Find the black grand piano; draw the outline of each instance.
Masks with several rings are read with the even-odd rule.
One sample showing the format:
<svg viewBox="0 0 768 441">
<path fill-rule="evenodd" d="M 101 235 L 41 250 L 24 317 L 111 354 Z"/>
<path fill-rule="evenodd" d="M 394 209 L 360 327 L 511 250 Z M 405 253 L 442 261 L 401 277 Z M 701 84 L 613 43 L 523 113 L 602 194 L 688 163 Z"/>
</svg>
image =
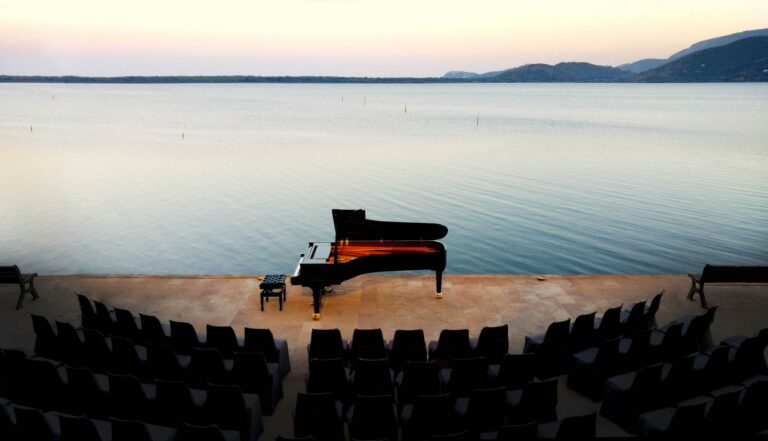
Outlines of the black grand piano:
<svg viewBox="0 0 768 441">
<path fill-rule="evenodd" d="M 436 272 L 436 286 L 437 298 L 441 297 L 442 274 L 446 265 L 446 251 L 444 245 L 434 240 L 443 238 L 449 230 L 443 225 L 427 223 L 390 222 L 370 220 L 366 219 L 365 210 L 344 210 L 332 209 L 336 237 L 334 242 L 310 242 L 308 250 L 302 255 L 291 279 L 291 284 L 312 288 L 314 307 L 313 319 L 319 319 L 321 297 L 330 286 L 339 284 L 358 275 L 374 272 L 410 270 L 432 270 Z"/>
</svg>

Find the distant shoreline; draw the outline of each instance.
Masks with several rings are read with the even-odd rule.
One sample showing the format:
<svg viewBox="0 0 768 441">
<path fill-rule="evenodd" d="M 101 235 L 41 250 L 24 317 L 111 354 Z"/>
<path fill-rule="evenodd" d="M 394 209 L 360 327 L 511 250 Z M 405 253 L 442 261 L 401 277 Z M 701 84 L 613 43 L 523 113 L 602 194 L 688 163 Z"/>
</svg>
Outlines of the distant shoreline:
<svg viewBox="0 0 768 441">
<path fill-rule="evenodd" d="M 474 83 L 491 84 L 536 83 L 581 83 L 585 84 L 602 83 L 615 83 L 619 84 L 636 83 L 680 83 L 755 82 L 755 81 L 645 81 L 635 79 L 620 81 L 615 80 L 547 81 L 538 80 L 526 81 L 507 81 L 491 78 L 449 78 L 427 77 L 351 77 L 329 76 L 249 76 L 237 75 L 215 76 L 128 76 L 106 77 L 70 76 L 22 76 L 0 75 L 0 83 L 37 83 L 94 84 L 281 84 L 387 84 L 470 84 Z"/>
</svg>

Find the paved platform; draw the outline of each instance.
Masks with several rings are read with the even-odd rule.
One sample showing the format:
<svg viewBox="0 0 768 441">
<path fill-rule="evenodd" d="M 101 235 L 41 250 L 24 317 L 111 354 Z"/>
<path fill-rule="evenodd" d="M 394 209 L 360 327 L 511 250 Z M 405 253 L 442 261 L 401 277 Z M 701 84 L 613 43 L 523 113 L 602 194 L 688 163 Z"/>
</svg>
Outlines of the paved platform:
<svg viewBox="0 0 768 441">
<path fill-rule="evenodd" d="M 703 311 L 698 301 L 692 302 L 685 299 L 691 281 L 684 275 L 618 276 L 614 275 L 548 276 L 543 281 L 532 275 L 444 275 L 442 300 L 435 299 L 433 275 L 382 275 L 362 276 L 346 282 L 324 297 L 320 321 L 312 321 L 311 290 L 288 285 L 287 300 L 281 313 L 276 298 L 266 304 L 264 312 L 259 311 L 259 279 L 255 276 L 41 276 L 36 283 L 41 298 L 36 301 L 26 300 L 23 310 L 14 311 L 17 294 L 12 287 L 0 287 L 0 346 L 33 349 L 34 337 L 28 313 L 42 314 L 52 319 L 79 322 L 79 311 L 74 291 L 79 291 L 95 299 L 133 311 L 153 314 L 166 321 L 170 319 L 192 322 L 202 331 L 206 323 L 233 326 L 239 335 L 244 327 L 269 327 L 277 337 L 288 339 L 293 370 L 285 382 L 286 399 L 282 400 L 275 415 L 266 419 L 267 430 L 262 439 L 271 441 L 278 434 L 290 434 L 291 416 L 297 392 L 302 390 L 307 367 L 307 346 L 312 328 L 339 328 L 345 338 L 351 338 L 354 328 L 382 328 L 386 339 L 391 337 L 396 329 L 422 328 L 428 340 L 437 338 L 440 330 L 448 328 L 468 328 L 474 337 L 482 327 L 508 323 L 510 330 L 510 352 L 521 352 L 525 335 L 543 332 L 549 323 L 593 311 L 600 313 L 610 307 L 650 299 L 660 290 L 667 290 L 656 319 L 662 325 L 684 314 L 697 314 Z M 736 334 L 750 335 L 768 325 L 768 286 L 712 286 L 707 293 L 708 302 L 719 307 L 712 331 L 714 342 Z M 595 408 L 595 404 L 564 388 L 564 377 L 561 383 L 560 417 L 586 412 Z M 599 435 L 622 434 L 621 429 L 600 418 Z"/>
</svg>

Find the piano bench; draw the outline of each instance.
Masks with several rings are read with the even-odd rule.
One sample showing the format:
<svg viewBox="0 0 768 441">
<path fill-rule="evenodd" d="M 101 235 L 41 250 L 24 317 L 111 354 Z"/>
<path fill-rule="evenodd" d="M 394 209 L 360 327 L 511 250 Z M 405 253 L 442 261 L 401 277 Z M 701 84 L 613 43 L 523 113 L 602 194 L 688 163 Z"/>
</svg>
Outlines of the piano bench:
<svg viewBox="0 0 768 441">
<path fill-rule="evenodd" d="M 260 301 L 261 311 L 264 311 L 264 304 L 265 298 L 268 302 L 270 297 L 278 297 L 281 312 L 283 308 L 283 302 L 286 301 L 286 292 L 285 275 L 269 274 L 264 276 L 263 280 L 260 282 L 259 287 L 261 289 L 260 296 Z"/>
</svg>

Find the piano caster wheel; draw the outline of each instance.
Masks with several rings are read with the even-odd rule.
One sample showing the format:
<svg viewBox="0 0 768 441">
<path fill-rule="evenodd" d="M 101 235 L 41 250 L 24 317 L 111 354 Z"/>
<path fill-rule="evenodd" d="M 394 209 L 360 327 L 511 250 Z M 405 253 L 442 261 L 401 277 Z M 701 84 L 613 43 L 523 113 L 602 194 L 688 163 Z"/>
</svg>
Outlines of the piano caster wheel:
<svg viewBox="0 0 768 441">
<path fill-rule="evenodd" d="M 312 315 L 312 319 L 315 320 L 319 320 L 320 318 L 320 314 L 318 313 L 313 313 Z"/>
<path fill-rule="evenodd" d="M 443 298 L 443 297 L 442 293 L 436 293 L 435 296 L 435 298 L 439 300 Z"/>
</svg>

